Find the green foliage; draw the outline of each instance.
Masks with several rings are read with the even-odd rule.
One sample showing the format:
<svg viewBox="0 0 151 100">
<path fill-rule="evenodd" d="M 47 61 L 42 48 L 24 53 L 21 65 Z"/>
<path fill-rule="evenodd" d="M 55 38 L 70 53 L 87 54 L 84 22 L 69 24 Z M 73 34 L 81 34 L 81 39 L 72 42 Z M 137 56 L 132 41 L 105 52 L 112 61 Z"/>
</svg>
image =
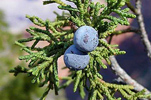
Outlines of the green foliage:
<svg viewBox="0 0 151 100">
<path fill-rule="evenodd" d="M 109 83 L 103 81 L 103 77 L 99 73 L 100 69 L 106 69 L 107 67 L 102 60 L 106 60 L 106 61 L 110 66 L 109 56 L 114 55 L 118 55 L 125 54 L 125 51 L 121 51 L 115 47 L 117 46 L 108 44 L 104 39 L 111 35 L 110 34 L 114 33 L 115 28 L 120 24 L 123 25 L 129 25 L 127 18 L 135 18 L 135 15 L 129 13 L 129 8 L 121 9 L 121 7 L 125 5 L 126 0 L 107 0 L 107 6 L 98 2 L 95 4 L 87 0 L 66 0 L 72 2 L 77 6 L 74 8 L 70 5 L 66 4 L 60 0 L 50 0 L 48 1 L 44 1 L 44 4 L 56 3 L 59 4 L 58 7 L 60 9 L 69 11 L 69 14 L 64 13 L 60 15 L 55 12 L 57 19 L 53 22 L 47 20 L 45 21 L 35 16 L 25 16 L 28 18 L 36 25 L 40 27 L 38 28 L 34 27 L 30 27 L 27 31 L 31 34 L 31 37 L 26 39 L 22 39 L 15 42 L 18 45 L 26 52 L 28 53 L 28 55 L 20 56 L 19 59 L 24 60 L 29 63 L 27 68 L 19 66 L 9 71 L 16 75 L 19 73 L 26 73 L 33 78 L 32 81 L 34 83 L 38 83 L 42 88 L 44 85 L 48 85 L 43 95 L 40 100 L 45 100 L 46 97 L 50 89 L 54 89 L 56 95 L 58 95 L 58 91 L 63 88 L 67 87 L 69 85 L 73 82 L 74 86 L 73 90 L 75 93 L 78 89 L 82 98 L 86 97 L 85 96 L 85 88 L 89 94 L 88 99 L 91 100 L 102 99 L 106 98 L 109 100 L 121 100 L 121 97 L 115 97 L 115 93 L 117 92 L 121 93 L 122 96 L 128 100 L 136 100 L 139 98 L 145 98 L 149 96 L 144 94 L 144 90 L 137 93 L 133 91 L 134 87 L 127 85 L 121 85 Z M 73 37 L 75 30 L 79 27 L 85 25 L 91 26 L 97 30 L 99 34 L 99 45 L 96 50 L 89 53 L 90 57 L 90 61 L 86 68 L 82 70 L 76 71 L 70 71 L 70 75 L 67 77 L 58 77 L 58 70 L 57 61 L 60 56 L 64 54 L 65 50 L 73 43 Z M 35 46 L 41 41 L 46 41 L 50 44 L 41 48 Z M 22 43 L 27 42 L 31 42 L 29 41 L 34 41 L 33 46 L 27 46 Z M 67 81 L 60 86 L 59 83 L 59 79 Z M 119 17 L 112 16 L 111 13 L 116 13 Z M 63 28 L 65 27 L 70 27 L 67 29 Z"/>
</svg>

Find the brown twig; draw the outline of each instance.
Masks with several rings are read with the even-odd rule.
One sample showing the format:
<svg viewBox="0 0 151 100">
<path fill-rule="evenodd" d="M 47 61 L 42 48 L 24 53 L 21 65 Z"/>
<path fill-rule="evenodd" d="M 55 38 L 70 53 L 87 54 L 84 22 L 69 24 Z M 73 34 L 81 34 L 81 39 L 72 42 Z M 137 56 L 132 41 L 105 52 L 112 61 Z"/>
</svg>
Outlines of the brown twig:
<svg viewBox="0 0 151 100">
<path fill-rule="evenodd" d="M 151 61 L 151 45 L 149 40 L 148 37 L 145 27 L 143 16 L 141 10 L 141 3 L 142 5 L 141 0 L 136 0 L 136 9 L 132 6 L 130 2 L 128 3 L 126 3 L 129 8 L 130 8 L 133 13 L 137 15 L 138 25 L 139 25 L 141 38 L 143 43 L 146 48 L 147 52 L 147 54 Z"/>
<path fill-rule="evenodd" d="M 149 40 L 148 37 L 145 27 L 143 19 L 143 16 L 141 10 L 141 0 L 136 0 L 136 6 L 137 14 L 137 18 L 139 26 L 141 33 L 141 38 L 143 43 L 146 48 L 147 52 L 147 54 L 151 61 L 151 45 Z"/>
<path fill-rule="evenodd" d="M 126 4 L 129 9 L 135 14 L 137 14 L 137 11 L 136 10 L 130 2 L 127 2 Z"/>
<path fill-rule="evenodd" d="M 137 28 L 133 27 L 129 27 L 126 29 L 115 31 L 111 34 L 115 35 L 119 35 L 124 33 L 131 32 L 139 33 L 139 35 L 141 31 Z"/>
</svg>

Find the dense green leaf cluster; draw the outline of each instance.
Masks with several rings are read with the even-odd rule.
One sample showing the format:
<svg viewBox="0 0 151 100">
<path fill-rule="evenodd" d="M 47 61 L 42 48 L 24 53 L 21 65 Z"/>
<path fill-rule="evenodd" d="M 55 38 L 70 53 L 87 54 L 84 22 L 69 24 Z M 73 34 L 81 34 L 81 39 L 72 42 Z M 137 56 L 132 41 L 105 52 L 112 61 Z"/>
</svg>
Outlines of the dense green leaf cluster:
<svg viewBox="0 0 151 100">
<path fill-rule="evenodd" d="M 118 92 L 125 98 L 129 100 L 135 100 L 139 98 L 144 98 L 149 96 L 144 94 L 143 96 L 144 90 L 140 92 L 136 93 L 133 91 L 133 87 L 128 85 L 121 85 L 104 82 L 103 78 L 99 72 L 101 68 L 106 69 L 107 67 L 102 60 L 106 60 L 106 62 L 110 65 L 109 56 L 116 55 L 125 54 L 125 51 L 121 51 L 115 47 L 117 45 L 111 45 L 107 43 L 104 39 L 114 32 L 114 31 L 118 24 L 125 25 L 129 25 L 127 18 L 135 18 L 135 15 L 128 13 L 129 9 L 128 8 L 122 9 L 121 7 L 125 5 L 126 0 L 107 0 L 107 5 L 101 4 L 98 2 L 95 4 L 87 0 L 66 0 L 74 3 L 76 7 L 75 8 L 70 5 L 66 4 L 60 0 L 51 0 L 47 1 L 44 1 L 44 4 L 56 3 L 59 4 L 58 7 L 60 9 L 69 11 L 69 14 L 64 13 L 60 15 L 55 12 L 57 19 L 53 22 L 47 20 L 45 21 L 35 16 L 27 16 L 33 23 L 40 27 L 31 27 L 26 31 L 31 34 L 31 38 L 23 39 L 16 41 L 16 44 L 22 47 L 22 51 L 23 50 L 28 53 L 28 55 L 20 56 L 19 59 L 24 60 L 29 63 L 27 68 L 19 66 L 9 71 L 12 72 L 16 75 L 19 73 L 26 73 L 33 78 L 32 81 L 33 83 L 37 83 L 41 86 L 48 85 L 41 99 L 44 100 L 50 89 L 54 89 L 56 94 L 58 94 L 59 89 L 66 87 L 73 82 L 75 87 L 73 89 L 74 93 L 78 89 L 81 96 L 83 99 L 85 96 L 85 88 L 89 94 L 88 99 L 91 100 L 102 99 L 107 98 L 108 100 L 112 100 L 121 99 L 121 97 L 115 97 L 115 93 Z M 58 77 L 58 68 L 57 61 L 60 56 L 64 54 L 65 50 L 73 43 L 73 37 L 75 30 L 79 27 L 85 25 L 91 26 L 97 30 L 99 34 L 99 46 L 93 52 L 89 53 L 90 57 L 90 61 L 86 68 L 82 70 L 76 71 L 70 71 L 71 74 L 67 77 Z M 35 46 L 41 41 L 46 41 L 50 44 L 42 48 Z M 33 46 L 27 46 L 22 43 L 27 42 L 31 42 L 29 41 L 34 41 Z M 59 79 L 67 81 L 63 85 L 59 85 Z M 119 16 L 112 16 L 112 13 L 115 13 Z"/>
</svg>

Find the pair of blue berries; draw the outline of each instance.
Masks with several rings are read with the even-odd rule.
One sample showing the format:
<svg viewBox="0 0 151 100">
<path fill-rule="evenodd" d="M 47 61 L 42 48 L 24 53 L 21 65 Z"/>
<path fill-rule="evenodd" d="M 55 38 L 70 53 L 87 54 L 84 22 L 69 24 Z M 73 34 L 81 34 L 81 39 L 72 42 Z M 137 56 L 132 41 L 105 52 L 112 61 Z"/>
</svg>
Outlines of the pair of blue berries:
<svg viewBox="0 0 151 100">
<path fill-rule="evenodd" d="M 74 44 L 72 45 L 65 51 L 64 56 L 64 61 L 67 67 L 72 70 L 79 70 L 83 69 L 88 65 L 90 58 L 88 54 L 88 52 L 90 52 L 94 50 L 98 45 L 98 32 L 93 28 L 89 26 L 83 26 L 79 28 L 78 28 L 74 35 L 74 39 L 73 40 Z"/>
</svg>

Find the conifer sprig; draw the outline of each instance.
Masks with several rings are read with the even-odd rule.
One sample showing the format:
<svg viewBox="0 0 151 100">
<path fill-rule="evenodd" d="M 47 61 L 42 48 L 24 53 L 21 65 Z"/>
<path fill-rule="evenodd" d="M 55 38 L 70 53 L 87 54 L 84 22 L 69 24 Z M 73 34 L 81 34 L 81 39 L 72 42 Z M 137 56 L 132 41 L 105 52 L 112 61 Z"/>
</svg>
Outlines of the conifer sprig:
<svg viewBox="0 0 151 100">
<path fill-rule="evenodd" d="M 114 84 L 103 81 L 103 76 L 99 72 L 101 68 L 106 69 L 107 67 L 102 60 L 106 60 L 107 63 L 110 64 L 109 56 L 114 55 L 118 55 L 125 54 L 125 51 L 121 51 L 117 49 L 115 45 L 111 45 L 104 41 L 105 38 L 109 36 L 113 33 L 118 24 L 125 25 L 129 25 L 127 18 L 135 18 L 135 15 L 128 12 L 129 10 L 128 8 L 122 9 L 121 7 L 125 5 L 126 0 L 107 0 L 107 5 L 101 4 L 98 2 L 95 4 L 87 0 L 66 0 L 72 2 L 77 6 L 74 8 L 70 5 L 66 4 L 60 0 L 47 0 L 49 1 L 44 1 L 44 5 L 47 4 L 55 3 L 59 4 L 58 7 L 60 9 L 69 11 L 69 14 L 64 13 L 61 15 L 55 12 L 57 16 L 56 21 L 52 22 L 48 20 L 45 21 L 35 16 L 31 16 L 27 15 L 26 17 L 39 27 L 31 27 L 27 30 L 31 35 L 31 37 L 14 42 L 22 48 L 22 50 L 28 53 L 28 55 L 20 56 L 19 59 L 28 62 L 28 68 L 19 66 L 9 71 L 17 75 L 20 73 L 25 73 L 29 75 L 29 76 L 33 78 L 32 83 L 38 83 L 40 87 L 47 85 L 46 89 L 40 100 L 45 100 L 46 97 L 50 89 L 54 89 L 57 96 L 59 90 L 68 86 L 72 83 L 74 83 L 73 91 L 75 92 L 79 89 L 80 96 L 84 99 L 86 94 L 85 91 L 86 89 L 88 92 L 88 99 L 91 100 L 102 99 L 106 98 L 109 100 L 121 100 L 121 97 L 115 97 L 115 92 L 120 92 L 122 96 L 128 100 L 136 100 L 139 98 L 146 98 L 150 95 L 144 95 L 144 90 L 140 92 L 133 92 L 134 87 L 127 85 L 122 85 Z M 90 57 L 90 61 L 86 68 L 82 70 L 76 71 L 70 71 L 70 75 L 66 77 L 58 77 L 58 68 L 57 61 L 60 56 L 64 54 L 65 50 L 73 43 L 73 38 L 75 30 L 79 27 L 85 25 L 91 26 L 97 30 L 99 34 L 99 46 L 93 51 L 89 53 Z M 42 47 L 36 47 L 40 41 L 45 41 L 49 43 L 49 45 Z M 29 42 L 34 40 L 33 46 L 26 46 L 25 42 Z M 67 80 L 64 84 L 60 85 L 58 80 Z M 118 17 L 110 15 L 115 12 L 118 16 Z M 68 29 L 64 29 L 64 27 L 68 27 Z M 74 25 L 74 30 L 73 28 Z"/>
</svg>

